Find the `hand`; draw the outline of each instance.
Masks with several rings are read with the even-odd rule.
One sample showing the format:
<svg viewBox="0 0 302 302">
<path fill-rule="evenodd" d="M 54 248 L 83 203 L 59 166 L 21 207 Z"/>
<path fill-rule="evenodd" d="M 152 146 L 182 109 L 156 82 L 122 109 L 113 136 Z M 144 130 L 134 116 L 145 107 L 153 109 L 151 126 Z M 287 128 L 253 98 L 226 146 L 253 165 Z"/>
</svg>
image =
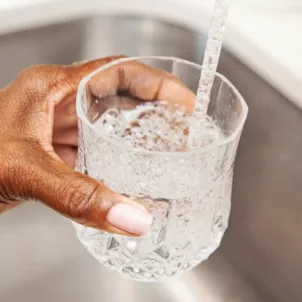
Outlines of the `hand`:
<svg viewBox="0 0 302 302">
<path fill-rule="evenodd" d="M 127 198 L 112 191 L 99 182 L 73 170 L 77 152 L 77 118 L 75 106 L 75 94 L 80 80 L 94 70 L 119 57 L 112 57 L 93 61 L 81 65 L 59 66 L 50 66 L 44 65 L 30 67 L 21 72 L 12 83 L 0 91 L 0 110 L 1 114 L 0 127 L 0 208 L 1 213 L 1 202 L 10 203 L 2 205 L 2 210 L 12 207 L 25 200 L 35 199 L 40 201 L 69 218 L 88 226 L 101 229 L 110 232 L 128 235 L 141 235 L 146 233 L 151 223 L 152 218 L 143 206 Z M 179 81 L 170 75 L 163 72 L 135 62 L 129 62 L 99 74 L 90 81 L 91 91 L 97 95 L 107 92 L 108 96 L 118 95 L 120 87 L 127 91 L 128 96 L 151 101 L 155 99 L 184 104 L 190 112 L 194 104 L 194 94 Z M 103 83 L 107 83 L 113 89 L 108 92 L 107 87 L 100 85 L 100 76 Z"/>
</svg>

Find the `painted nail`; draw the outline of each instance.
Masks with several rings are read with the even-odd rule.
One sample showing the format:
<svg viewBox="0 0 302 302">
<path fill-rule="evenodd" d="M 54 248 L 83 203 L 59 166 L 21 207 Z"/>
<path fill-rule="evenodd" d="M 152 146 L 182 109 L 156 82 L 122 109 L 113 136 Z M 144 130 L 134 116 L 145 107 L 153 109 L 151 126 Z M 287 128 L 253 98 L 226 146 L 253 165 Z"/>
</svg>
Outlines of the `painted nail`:
<svg viewBox="0 0 302 302">
<path fill-rule="evenodd" d="M 124 203 L 117 203 L 110 209 L 107 215 L 107 220 L 110 224 L 119 229 L 132 234 L 139 235 L 146 235 L 152 223 L 153 218 L 150 214 L 145 211 L 143 211 L 138 208 L 128 204 Z"/>
</svg>

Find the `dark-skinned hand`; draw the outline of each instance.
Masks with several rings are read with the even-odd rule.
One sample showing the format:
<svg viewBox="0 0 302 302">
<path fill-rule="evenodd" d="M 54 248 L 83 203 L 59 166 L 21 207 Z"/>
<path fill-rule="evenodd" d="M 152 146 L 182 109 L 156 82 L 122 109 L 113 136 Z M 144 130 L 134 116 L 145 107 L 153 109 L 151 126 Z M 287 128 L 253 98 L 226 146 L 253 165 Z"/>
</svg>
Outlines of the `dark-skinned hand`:
<svg viewBox="0 0 302 302">
<path fill-rule="evenodd" d="M 85 225 L 111 232 L 128 235 L 143 235 L 148 231 L 152 218 L 143 206 L 119 194 L 115 193 L 98 181 L 73 170 L 77 154 L 78 136 L 75 103 L 76 90 L 81 79 L 85 76 L 101 66 L 119 57 L 109 57 L 81 64 L 75 64 L 68 66 L 45 65 L 33 66 L 24 70 L 7 86 L 0 91 L 0 110 L 1 114 L 0 131 L 0 213 L 25 201 L 34 199 L 43 203 L 65 216 Z M 118 92 L 122 89 L 131 97 L 145 101 L 162 100 L 186 106 L 188 113 L 192 111 L 194 103 L 194 94 L 173 76 L 134 61 L 116 66 L 98 74 L 89 83 L 91 92 L 96 95 L 113 96 L 119 98 Z M 126 101 L 121 97 L 121 106 L 128 106 Z"/>
</svg>

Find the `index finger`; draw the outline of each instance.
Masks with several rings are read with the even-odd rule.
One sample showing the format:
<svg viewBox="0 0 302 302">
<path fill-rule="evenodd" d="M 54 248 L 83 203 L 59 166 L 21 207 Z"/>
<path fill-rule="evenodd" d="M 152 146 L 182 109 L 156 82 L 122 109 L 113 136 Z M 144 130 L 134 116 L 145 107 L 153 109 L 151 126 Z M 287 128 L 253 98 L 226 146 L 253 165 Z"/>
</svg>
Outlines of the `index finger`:
<svg viewBox="0 0 302 302">
<path fill-rule="evenodd" d="M 137 61 L 127 61 L 110 67 L 101 71 L 93 76 L 88 83 L 88 90 L 93 96 L 101 99 L 117 95 L 127 95 L 145 101 L 164 101 L 171 105 L 179 106 L 184 108 L 188 114 L 193 113 L 195 98 L 195 94 L 182 82 L 176 77 L 166 72 L 141 63 Z"/>
</svg>

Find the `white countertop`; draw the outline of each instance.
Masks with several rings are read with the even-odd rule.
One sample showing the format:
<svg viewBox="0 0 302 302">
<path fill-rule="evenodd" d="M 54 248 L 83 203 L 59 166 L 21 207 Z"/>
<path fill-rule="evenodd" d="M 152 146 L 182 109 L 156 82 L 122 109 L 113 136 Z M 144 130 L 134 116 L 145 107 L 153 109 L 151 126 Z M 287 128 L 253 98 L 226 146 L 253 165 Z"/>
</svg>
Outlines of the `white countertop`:
<svg viewBox="0 0 302 302">
<path fill-rule="evenodd" d="M 241 0 L 236 0 L 232 9 L 225 38 L 225 42 L 228 47 L 247 64 L 269 81 L 294 102 L 302 108 L 302 41 L 301 37 L 302 23 L 302 4 L 291 10 L 246 9 Z M 108 13 L 137 13 L 141 15 L 156 16 L 169 20 L 176 21 L 195 29 L 203 29 L 208 27 L 213 0 L 113 0 L 107 1 L 101 0 L 0 0 L 0 34 L 8 33 L 13 31 L 77 17 L 85 16 L 99 12 L 103 14 Z"/>
</svg>

